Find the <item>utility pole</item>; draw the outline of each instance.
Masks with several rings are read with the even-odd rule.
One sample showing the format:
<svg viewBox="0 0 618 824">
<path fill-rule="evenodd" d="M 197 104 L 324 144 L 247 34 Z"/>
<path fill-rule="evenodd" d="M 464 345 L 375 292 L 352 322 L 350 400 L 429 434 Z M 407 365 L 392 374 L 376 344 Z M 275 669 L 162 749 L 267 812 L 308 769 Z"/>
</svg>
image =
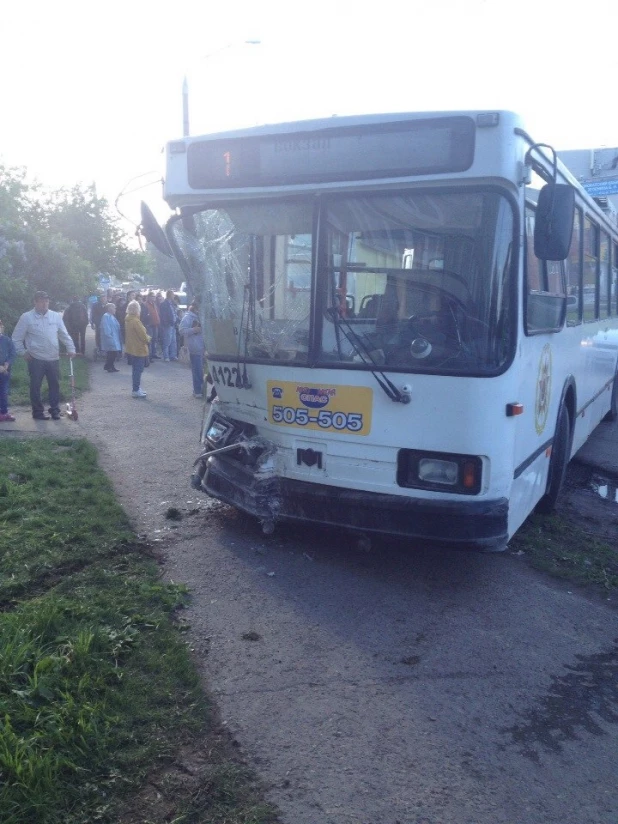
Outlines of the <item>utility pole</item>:
<svg viewBox="0 0 618 824">
<path fill-rule="evenodd" d="M 183 136 L 186 137 L 190 135 L 189 124 L 189 110 L 188 87 L 188 83 L 186 75 L 183 79 L 182 94 L 183 127 Z"/>
<path fill-rule="evenodd" d="M 183 130 L 183 137 L 187 137 L 190 133 L 189 118 L 189 99 L 188 82 L 186 74 L 183 79 L 182 94 Z M 256 39 L 249 39 L 240 42 L 234 41 L 225 45 L 218 49 L 201 57 L 200 60 L 206 60 L 236 45 L 260 45 L 262 40 Z"/>
</svg>

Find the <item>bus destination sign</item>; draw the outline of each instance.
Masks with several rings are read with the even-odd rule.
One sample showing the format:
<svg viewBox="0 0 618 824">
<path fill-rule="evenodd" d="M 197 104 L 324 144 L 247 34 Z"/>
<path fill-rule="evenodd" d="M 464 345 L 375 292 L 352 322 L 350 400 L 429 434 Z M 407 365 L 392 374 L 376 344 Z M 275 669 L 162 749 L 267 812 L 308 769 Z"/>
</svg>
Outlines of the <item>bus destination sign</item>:
<svg viewBox="0 0 618 824">
<path fill-rule="evenodd" d="M 361 125 L 324 128 L 317 131 L 284 133 L 278 135 L 239 137 L 195 141 L 189 146 L 187 156 L 189 185 L 194 189 L 213 189 L 289 185 L 318 182 L 403 177 L 427 174 L 461 172 L 469 168 L 473 161 L 475 128 L 473 119 L 465 116 Z"/>
</svg>

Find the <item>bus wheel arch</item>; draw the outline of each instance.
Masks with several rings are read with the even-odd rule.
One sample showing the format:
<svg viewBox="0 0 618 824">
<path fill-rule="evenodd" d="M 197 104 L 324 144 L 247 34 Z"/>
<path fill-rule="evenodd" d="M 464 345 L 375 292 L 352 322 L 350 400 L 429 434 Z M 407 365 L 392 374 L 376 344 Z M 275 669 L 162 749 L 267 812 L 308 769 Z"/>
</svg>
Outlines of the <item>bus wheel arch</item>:
<svg viewBox="0 0 618 824">
<path fill-rule="evenodd" d="M 549 514 L 554 511 L 558 498 L 564 484 L 567 468 L 571 455 L 576 404 L 574 383 L 568 382 L 564 388 L 556 424 L 545 492 L 537 504 L 536 511 L 542 514 Z"/>
</svg>

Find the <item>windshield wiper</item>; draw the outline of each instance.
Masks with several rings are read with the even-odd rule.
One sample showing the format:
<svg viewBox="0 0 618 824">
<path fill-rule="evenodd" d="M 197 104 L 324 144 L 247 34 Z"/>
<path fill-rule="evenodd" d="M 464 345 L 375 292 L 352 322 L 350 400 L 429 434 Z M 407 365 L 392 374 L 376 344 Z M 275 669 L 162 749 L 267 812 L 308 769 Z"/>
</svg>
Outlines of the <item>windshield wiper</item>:
<svg viewBox="0 0 618 824">
<path fill-rule="evenodd" d="M 366 365 L 370 366 L 372 374 L 383 391 L 392 401 L 404 404 L 410 403 L 410 395 L 400 391 L 379 367 L 364 340 L 355 331 L 347 319 L 341 316 L 337 308 L 333 307 L 329 311 L 335 326 L 336 333 L 340 329 L 355 351 Z"/>
</svg>

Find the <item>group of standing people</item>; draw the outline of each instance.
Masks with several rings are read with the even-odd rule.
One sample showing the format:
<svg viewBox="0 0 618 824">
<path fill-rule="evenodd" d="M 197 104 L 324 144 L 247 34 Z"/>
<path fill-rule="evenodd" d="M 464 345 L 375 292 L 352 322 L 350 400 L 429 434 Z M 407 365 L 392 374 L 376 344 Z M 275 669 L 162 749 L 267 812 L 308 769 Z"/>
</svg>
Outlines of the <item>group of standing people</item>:
<svg viewBox="0 0 618 824">
<path fill-rule="evenodd" d="M 136 291 L 130 291 L 125 295 L 110 296 L 107 301 L 101 295 L 91 307 L 90 317 L 92 326 L 95 330 L 95 340 L 97 349 L 101 352 L 109 352 L 117 341 L 108 337 L 101 338 L 101 331 L 109 333 L 114 327 L 105 318 L 105 314 L 111 312 L 110 304 L 115 305 L 115 315 L 120 328 L 120 343 L 124 345 L 126 316 L 128 305 L 132 300 L 137 300 L 140 306 L 140 318 L 150 337 L 149 356 L 151 361 L 161 359 L 168 361 L 178 360 L 179 344 L 179 325 L 183 314 L 178 304 L 178 300 L 173 290 L 168 290 L 164 298 L 160 291 L 157 295 L 152 291 L 145 296 Z"/>
<path fill-rule="evenodd" d="M 161 358 L 156 353 L 156 327 L 162 327 L 162 346 L 163 360 L 167 362 L 178 360 L 178 345 L 176 341 L 176 319 L 173 313 L 173 292 L 169 291 L 161 306 L 161 311 L 158 317 L 159 323 L 152 323 L 152 315 L 144 313 L 143 306 L 138 299 L 131 299 L 126 307 L 123 331 L 116 317 L 116 306 L 112 303 L 107 304 L 100 325 L 101 348 L 107 353 L 104 369 L 109 372 L 118 372 L 115 363 L 122 353 L 123 346 L 129 363 L 132 367 L 132 393 L 134 398 L 145 398 L 148 394 L 141 388 L 141 379 L 143 371 L 153 360 Z M 193 393 L 195 397 L 203 398 L 204 368 L 204 342 L 201 325 L 197 312 L 197 306 L 193 303 L 178 325 L 178 333 L 186 340 L 192 371 Z"/>
<path fill-rule="evenodd" d="M 93 311 L 102 300 L 93 306 L 89 320 L 85 304 L 74 297 L 64 314 L 49 309 L 49 295 L 43 291 L 35 292 L 33 309 L 21 314 L 11 337 L 4 334 L 4 327 L 0 319 L 0 422 L 15 421 L 8 408 L 11 368 L 18 354 L 27 360 L 30 383 L 30 397 L 33 418 L 37 420 L 60 420 L 60 341 L 65 345 L 69 359 L 85 352 L 85 337 L 88 320 L 96 327 L 99 337 L 99 348 L 107 352 L 104 368 L 107 372 L 120 372 L 115 364 L 123 349 L 132 368 L 132 397 L 144 399 L 148 395 L 141 387 L 142 372 L 155 358 L 159 359 L 153 344 L 155 327 L 160 327 L 164 361 L 178 360 L 177 329 L 186 341 L 191 364 L 194 397 L 203 397 L 204 369 L 204 342 L 197 304 L 193 304 L 178 323 L 174 293 L 170 290 L 161 302 L 162 311 L 157 313 L 157 323 L 153 323 L 153 315 L 143 308 L 150 295 L 144 301 L 138 293 L 129 293 L 122 309 L 122 327 L 117 315 L 119 306 L 111 301 L 104 305 L 98 319 Z M 45 378 L 48 386 L 49 408 L 45 411 L 41 396 L 42 383 Z"/>
<path fill-rule="evenodd" d="M 157 301 L 153 292 L 149 293 L 144 300 L 138 292 L 129 292 L 122 318 L 118 319 L 118 306 L 112 302 L 107 303 L 97 325 L 99 333 L 99 348 L 107 354 L 103 369 L 110 373 L 119 371 L 115 365 L 122 353 L 123 349 L 132 368 L 133 396 L 142 399 L 148 395 L 141 387 L 141 377 L 144 369 L 154 361 L 162 358 L 165 362 L 178 361 L 179 337 L 186 339 L 192 371 L 194 397 L 203 397 L 204 341 L 195 303 L 179 320 L 179 312 L 173 290 L 168 290 L 165 298 Z M 157 354 L 157 342 L 160 346 L 161 356 Z"/>
<path fill-rule="evenodd" d="M 113 302 L 107 303 L 104 308 L 104 312 L 98 324 L 100 339 L 100 348 L 107 353 L 103 369 L 109 373 L 121 371 L 116 368 L 115 363 L 122 353 L 124 341 L 124 349 L 128 362 L 132 367 L 132 396 L 136 398 L 144 398 L 148 395 L 141 387 L 141 377 L 144 369 L 150 362 L 150 348 L 151 338 L 140 318 L 141 311 L 139 300 L 131 299 L 126 305 L 124 314 L 122 331 L 120 323 L 116 316 L 117 308 Z"/>
</svg>

